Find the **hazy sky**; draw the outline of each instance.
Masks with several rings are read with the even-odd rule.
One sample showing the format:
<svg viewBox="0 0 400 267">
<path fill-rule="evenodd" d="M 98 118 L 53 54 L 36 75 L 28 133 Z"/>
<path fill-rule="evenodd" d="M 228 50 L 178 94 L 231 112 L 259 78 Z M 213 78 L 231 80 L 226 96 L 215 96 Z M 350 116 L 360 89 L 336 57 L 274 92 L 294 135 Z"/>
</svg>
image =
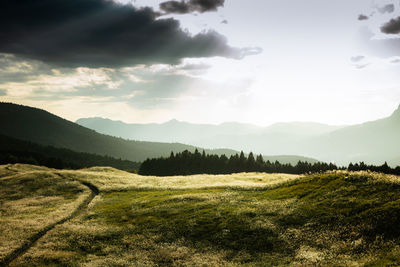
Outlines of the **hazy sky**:
<svg viewBox="0 0 400 267">
<path fill-rule="evenodd" d="M 312 121 L 333 124 L 351 124 L 388 116 L 400 103 L 400 1 L 338 0 L 194 0 L 183 2 L 155 0 L 120 1 L 119 5 L 103 0 L 42 0 L 40 6 L 24 0 L 4 2 L 0 19 L 0 37 L 3 41 L 0 45 L 0 100 L 40 107 L 71 120 L 83 117 L 99 116 L 129 122 L 162 122 L 175 118 L 183 121 L 213 123 L 236 121 L 265 125 L 280 121 Z"/>
</svg>

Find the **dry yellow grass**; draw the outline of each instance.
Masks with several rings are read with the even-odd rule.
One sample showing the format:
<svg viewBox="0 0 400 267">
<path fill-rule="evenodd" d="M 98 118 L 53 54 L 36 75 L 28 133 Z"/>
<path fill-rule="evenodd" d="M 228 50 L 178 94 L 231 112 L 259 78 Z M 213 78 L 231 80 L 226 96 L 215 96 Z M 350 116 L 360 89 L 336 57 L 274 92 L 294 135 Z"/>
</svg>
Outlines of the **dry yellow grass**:
<svg viewBox="0 0 400 267">
<path fill-rule="evenodd" d="M 0 261 L 14 250 L 22 245 L 32 236 L 48 225 L 55 223 L 73 212 L 80 203 L 89 195 L 90 191 L 84 186 L 78 182 L 63 179 L 53 174 L 47 168 L 31 168 L 27 165 L 16 165 L 12 166 L 0 166 L 1 173 L 5 173 L 9 169 L 14 170 L 7 173 L 10 176 L 3 176 L 0 181 Z"/>
<path fill-rule="evenodd" d="M 329 171 L 325 173 L 334 174 L 341 174 L 346 176 L 347 177 L 351 176 L 354 178 L 362 178 L 367 180 L 368 182 L 375 183 L 379 182 L 391 184 L 400 184 L 400 176 L 375 172 L 367 171 L 354 171 L 350 172 L 343 170 L 337 170 L 333 171 Z"/>
<path fill-rule="evenodd" d="M 2 179 L 3 183 L 11 181 L 18 182 L 18 186 L 24 186 L 23 180 L 32 178 L 37 180 L 46 179 L 59 179 L 58 174 L 79 181 L 89 182 L 95 185 L 103 192 L 137 190 L 185 190 L 215 188 L 261 188 L 270 187 L 299 178 L 297 175 L 253 173 L 243 173 L 231 175 L 203 175 L 164 177 L 146 177 L 117 170 L 112 168 L 98 167 L 74 171 L 65 170 L 61 171 L 47 168 L 21 164 L 0 166 L 0 174 L 4 174 Z M 0 241 L 0 249 L 3 256 L 19 246 L 44 226 L 53 223 L 74 210 L 89 193 L 87 189 L 77 182 L 63 179 L 66 184 L 73 184 L 86 191 L 76 198 L 66 201 L 62 195 L 62 189 L 57 196 L 51 186 L 46 189 L 51 191 L 54 195 L 44 197 L 36 194 L 31 196 L 21 195 L 15 200 L 8 200 L 7 204 L 3 206 L 4 213 L 0 222 L 2 237 Z M 73 252 L 58 251 L 57 247 L 61 247 L 65 240 L 61 232 L 68 228 L 69 235 L 80 232 L 79 236 L 86 236 L 83 232 L 95 235 L 102 235 L 106 232 L 111 231 L 109 226 L 100 224 L 93 226 L 82 224 L 81 220 L 77 219 L 56 227 L 44 237 L 22 257 L 12 264 L 26 263 L 35 258 L 47 256 L 51 262 L 56 259 L 67 262 L 74 258 Z M 214 253 L 197 253 L 181 244 L 163 244 L 162 246 L 153 244 L 153 249 L 148 254 L 140 250 L 136 252 L 136 256 L 132 256 L 122 259 L 112 253 L 106 257 L 90 256 L 85 265 L 112 264 L 123 264 L 123 262 L 151 264 L 154 251 L 161 253 L 160 260 L 167 258 L 171 250 L 176 250 L 173 255 L 182 254 L 181 262 L 184 266 L 185 258 L 190 256 L 194 260 L 186 261 L 193 263 L 201 259 L 218 265 L 222 263 L 221 258 Z M 201 195 L 195 193 L 184 196 L 175 196 L 176 200 L 200 199 L 216 204 L 221 201 L 238 201 L 241 197 L 232 191 L 219 194 L 204 191 Z M 103 200 L 101 196 L 97 196 L 89 206 L 89 215 L 92 214 L 90 210 Z M 142 236 L 137 241 L 147 239 Z"/>
<path fill-rule="evenodd" d="M 302 176 L 297 175 L 285 174 L 248 173 L 241 173 L 226 175 L 201 175 L 179 176 L 158 177 L 156 176 L 144 176 L 133 174 L 107 167 L 96 167 L 94 168 L 84 169 L 77 171 L 62 171 L 61 173 L 75 179 L 91 183 L 98 187 L 102 192 L 112 191 L 143 190 L 159 190 L 178 189 L 182 190 L 193 189 L 218 188 L 241 188 L 245 189 L 270 187 L 297 179 Z"/>
<path fill-rule="evenodd" d="M 58 173 L 65 177 L 94 184 L 100 189 L 100 195 L 96 196 L 84 213 L 50 231 L 24 254 L 13 262 L 11 266 L 52 266 L 56 265 L 73 266 L 271 266 L 395 266 L 400 264 L 400 242 L 394 225 L 392 230 L 390 223 L 398 222 L 400 206 L 399 177 L 365 172 L 335 172 L 304 177 L 282 174 L 244 173 L 229 175 L 203 175 L 164 177 L 145 177 L 105 167 L 92 168 L 75 171 L 63 170 L 30 170 L 29 166 L 10 166 L 14 169 L 22 169 L 22 173 L 0 179 L 1 183 L 10 179 L 33 177 L 40 178 L 40 173 L 46 173 L 49 177 Z M 44 210 L 47 202 L 57 202 L 59 195 L 52 195 L 10 201 L 8 210 L 18 210 L 32 215 L 25 217 L 33 219 L 37 212 L 29 206 L 39 205 L 38 210 Z"/>
<path fill-rule="evenodd" d="M 138 228 L 146 227 L 145 223 L 140 225 L 136 223 L 120 224 L 121 220 L 111 223 L 100 215 L 109 198 L 119 199 L 121 204 L 131 207 L 133 212 L 137 209 L 142 213 L 158 213 L 159 208 L 163 211 L 169 209 L 177 211 L 176 203 L 199 203 L 203 205 L 212 207 L 209 214 L 204 215 L 219 218 L 223 217 L 222 210 L 215 209 L 216 206 L 234 206 L 234 214 L 238 218 L 250 212 L 258 213 L 262 211 L 268 213 L 291 213 L 293 201 L 263 201 L 264 205 L 256 198 L 249 198 L 234 191 L 219 189 L 212 191 L 205 189 L 198 189 L 194 191 L 177 190 L 166 193 L 161 191 L 151 192 L 143 192 L 141 196 L 133 197 L 139 192 L 123 192 L 109 193 L 96 197 L 96 202 L 92 204 L 87 213 L 55 228 L 11 266 L 18 266 L 33 262 L 42 265 L 54 263 L 62 265 L 77 264 L 81 266 L 232 266 L 239 266 L 241 261 L 248 260 L 255 256 L 244 250 L 240 251 L 232 258 L 232 251 L 217 248 L 212 244 L 208 247 L 196 247 L 196 243 L 189 242 L 183 237 L 173 240 L 163 240 L 166 232 L 138 231 Z M 265 217 L 247 225 L 253 229 L 273 229 L 277 227 L 274 222 Z M 129 220 L 130 214 L 120 216 L 124 220 Z M 195 221 L 187 220 L 185 224 L 196 224 Z M 230 235 L 229 225 L 224 234 Z M 115 212 L 121 212 L 121 207 L 116 207 Z M 153 207 L 155 200 L 157 205 Z"/>
</svg>

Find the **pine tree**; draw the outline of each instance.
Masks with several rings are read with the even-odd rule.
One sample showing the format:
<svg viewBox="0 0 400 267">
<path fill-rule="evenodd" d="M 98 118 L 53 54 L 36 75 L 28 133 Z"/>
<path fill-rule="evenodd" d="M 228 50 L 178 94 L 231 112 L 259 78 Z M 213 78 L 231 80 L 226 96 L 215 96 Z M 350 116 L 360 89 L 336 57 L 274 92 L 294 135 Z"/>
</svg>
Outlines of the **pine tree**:
<svg viewBox="0 0 400 267">
<path fill-rule="evenodd" d="M 256 164 L 253 153 L 251 152 L 250 151 L 246 164 L 246 171 L 255 171 L 256 169 Z"/>
</svg>

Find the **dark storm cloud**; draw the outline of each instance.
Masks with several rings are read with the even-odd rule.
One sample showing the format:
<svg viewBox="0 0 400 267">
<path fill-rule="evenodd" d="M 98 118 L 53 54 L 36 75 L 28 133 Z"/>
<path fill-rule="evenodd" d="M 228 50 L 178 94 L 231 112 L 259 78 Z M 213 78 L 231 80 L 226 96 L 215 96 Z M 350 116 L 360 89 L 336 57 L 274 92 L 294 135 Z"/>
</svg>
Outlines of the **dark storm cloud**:
<svg viewBox="0 0 400 267">
<path fill-rule="evenodd" d="M 224 0 L 191 0 L 184 2 L 186 1 L 180 0 L 182 1 L 167 1 L 160 4 L 160 9 L 166 13 L 168 14 L 172 13 L 179 14 L 184 14 L 194 12 L 198 12 L 202 13 L 211 11 L 215 11 L 220 7 L 224 5 Z"/>
<path fill-rule="evenodd" d="M 106 0 L 43 0 L 39 1 L 25 0 L 4 0 L 0 4 L 0 53 L 8 53 L 66 67 L 76 67 L 80 66 L 95 67 L 116 67 L 140 64 L 151 64 L 158 63 L 177 64 L 182 58 L 193 57 L 206 57 L 219 56 L 238 59 L 254 53 L 254 49 L 241 49 L 228 46 L 226 38 L 214 31 L 205 32 L 192 36 L 181 29 L 178 21 L 173 19 L 156 19 L 160 15 L 149 8 L 138 9 L 130 5 L 122 5 Z M 211 10 L 213 5 L 207 5 L 208 1 L 194 0 L 190 2 L 200 10 Z"/>
<path fill-rule="evenodd" d="M 400 17 L 396 17 L 398 18 L 392 19 L 381 27 L 381 31 L 384 33 L 389 34 L 399 34 L 400 32 Z"/>
<path fill-rule="evenodd" d="M 160 4 L 160 9 L 167 13 L 171 13 L 184 14 L 191 12 L 189 8 L 189 5 L 183 1 L 179 2 L 180 1 L 168 1 Z"/>
<path fill-rule="evenodd" d="M 358 20 L 362 21 L 363 20 L 367 20 L 370 18 L 368 16 L 361 14 L 360 14 L 358 18 Z"/>
<path fill-rule="evenodd" d="M 377 9 L 381 14 L 388 13 L 393 13 L 395 9 L 395 8 L 394 4 L 388 4 L 386 5 L 381 7 L 377 7 Z"/>
</svg>

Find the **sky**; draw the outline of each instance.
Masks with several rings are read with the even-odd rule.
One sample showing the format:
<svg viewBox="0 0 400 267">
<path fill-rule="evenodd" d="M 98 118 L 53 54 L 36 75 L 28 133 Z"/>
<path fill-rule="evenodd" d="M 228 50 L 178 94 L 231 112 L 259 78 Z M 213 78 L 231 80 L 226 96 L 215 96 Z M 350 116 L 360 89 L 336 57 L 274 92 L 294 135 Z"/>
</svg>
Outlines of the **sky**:
<svg viewBox="0 0 400 267">
<path fill-rule="evenodd" d="M 3 1 L 0 5 L 0 76 L 0 101 L 17 103 L 42 108 L 72 121 L 85 117 L 101 117 L 133 123 L 163 122 L 174 119 L 196 123 L 220 123 L 230 121 L 267 125 L 277 122 L 308 121 L 339 125 L 360 123 L 388 116 L 400 105 L 400 2 L 391 0 L 194 0 L 177 1 L 155 0 L 118 1 L 104 0 L 50 0 L 36 1 L 23 0 L 19 1 Z"/>
</svg>

